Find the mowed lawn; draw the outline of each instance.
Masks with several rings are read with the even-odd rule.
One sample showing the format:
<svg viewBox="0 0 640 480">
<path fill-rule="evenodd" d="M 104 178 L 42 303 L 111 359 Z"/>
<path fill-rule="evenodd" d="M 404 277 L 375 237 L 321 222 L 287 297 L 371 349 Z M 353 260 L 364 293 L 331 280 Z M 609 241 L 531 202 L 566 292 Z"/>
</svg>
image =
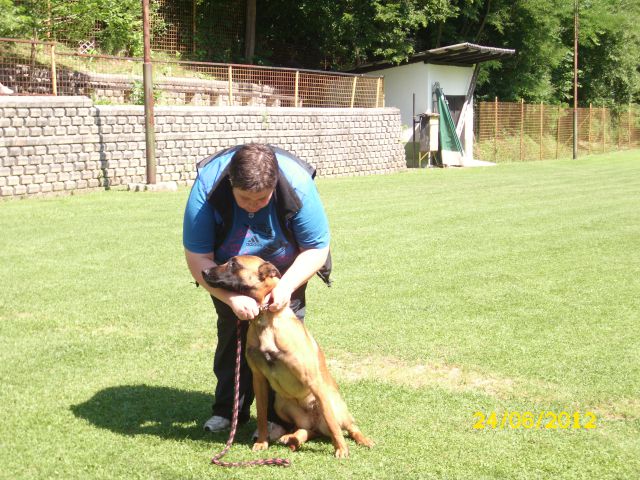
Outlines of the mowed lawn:
<svg viewBox="0 0 640 480">
<path fill-rule="evenodd" d="M 316 439 L 294 454 L 279 445 L 260 455 L 249 450 L 254 421 L 241 428 L 227 460 L 245 460 L 277 455 L 292 459 L 291 469 L 264 467 L 228 470 L 208 464 L 212 456 L 223 448 L 227 434 L 206 435 L 200 427 L 209 415 L 214 383 L 211 366 L 215 344 L 215 318 L 209 297 L 192 283 L 183 258 L 180 227 L 188 189 L 172 193 L 108 191 L 67 197 L 0 202 L 0 478 L 15 479 L 200 479 L 204 478 L 423 479 L 429 478 L 618 479 L 640 477 L 640 154 L 639 150 L 570 161 L 510 164 L 474 169 L 416 170 L 387 176 L 323 179 L 317 181 L 331 222 L 335 286 L 327 288 L 314 278 L 308 293 L 307 325 L 323 348 L 347 402 L 363 431 L 378 443 L 372 451 L 351 444 L 351 459 L 335 460 L 330 442 Z"/>
</svg>

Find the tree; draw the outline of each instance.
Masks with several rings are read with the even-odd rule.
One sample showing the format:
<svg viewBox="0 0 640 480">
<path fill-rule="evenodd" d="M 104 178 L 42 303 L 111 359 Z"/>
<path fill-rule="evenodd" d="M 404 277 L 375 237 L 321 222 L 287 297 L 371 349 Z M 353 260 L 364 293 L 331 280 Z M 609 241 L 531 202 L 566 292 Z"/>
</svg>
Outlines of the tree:
<svg viewBox="0 0 640 480">
<path fill-rule="evenodd" d="M 131 55 L 139 55 L 142 51 L 142 32 L 140 15 L 141 5 L 139 0 L 25 0 L 18 6 L 11 0 L 0 0 L 0 30 L 4 36 L 15 37 L 28 37 L 40 40 L 55 40 L 64 41 L 72 44 L 95 38 L 104 53 L 125 53 Z"/>
<path fill-rule="evenodd" d="M 279 0 L 263 0 L 258 2 L 258 11 L 257 54 L 285 57 L 285 62 L 292 66 L 303 64 L 309 68 L 314 62 L 326 68 L 341 69 L 378 58 L 399 62 L 406 59 L 416 51 L 413 34 L 433 22 L 443 20 L 454 14 L 455 10 L 449 6 L 449 2 L 441 0 L 403 0 L 399 1 L 377 0 L 347 0 L 341 1 L 327 0 L 305 1 Z M 285 56 L 278 52 L 286 52 Z"/>
<path fill-rule="evenodd" d="M 630 102 L 640 100 L 640 33 L 637 26 L 637 20 L 640 16 L 640 2 L 635 0 L 593 1 L 580 0 L 579 17 L 580 21 L 579 36 L 580 91 L 579 98 L 585 105 L 592 102 L 598 105 L 628 104 Z"/>
<path fill-rule="evenodd" d="M 498 97 L 505 100 L 523 99 L 534 102 L 570 102 L 573 96 L 573 2 L 562 0 L 455 0 L 450 3 L 456 10 L 456 15 L 430 28 L 415 32 L 419 48 L 424 49 L 465 41 L 492 46 L 516 49 L 516 55 L 509 59 L 483 64 L 478 81 L 477 96 L 487 98 Z M 640 39 L 635 23 L 640 13 L 640 3 L 636 0 L 579 0 L 580 8 L 579 63 L 579 100 L 584 106 L 591 102 L 627 103 L 640 95 L 639 77 Z"/>
<path fill-rule="evenodd" d="M 23 8 L 15 6 L 12 0 L 0 0 L 0 37 L 22 37 L 26 35 L 29 29 L 28 26 L 30 18 L 25 12 Z"/>
<path fill-rule="evenodd" d="M 199 27 L 197 36 L 198 54 L 203 61 L 251 62 L 300 68 L 343 70 L 378 59 L 399 63 L 422 50 L 463 42 L 517 49 L 514 57 L 482 65 L 476 92 L 478 98 L 522 99 L 532 102 L 568 102 L 572 99 L 573 73 L 573 2 L 566 0 L 256 0 L 255 54 L 245 47 L 244 9 L 255 0 L 196 0 Z M 580 0 L 579 68 L 580 104 L 624 103 L 640 100 L 640 32 L 635 23 L 640 16 L 640 0 Z M 95 38 L 102 52 L 140 55 L 142 48 L 139 0 L 22 0 L 18 8 L 13 0 L 0 0 L 0 34 L 7 36 L 27 36 L 40 39 L 64 39 L 73 42 Z M 164 22 L 157 1 L 151 0 L 154 33 L 161 35 Z"/>
</svg>

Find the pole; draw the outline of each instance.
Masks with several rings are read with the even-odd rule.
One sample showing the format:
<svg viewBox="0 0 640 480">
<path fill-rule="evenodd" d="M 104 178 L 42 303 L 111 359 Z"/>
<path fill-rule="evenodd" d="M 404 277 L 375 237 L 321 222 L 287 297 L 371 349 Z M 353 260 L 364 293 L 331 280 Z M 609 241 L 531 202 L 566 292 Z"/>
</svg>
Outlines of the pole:
<svg viewBox="0 0 640 480">
<path fill-rule="evenodd" d="M 556 130 L 556 153 L 555 158 L 558 159 L 559 152 L 560 136 L 560 125 L 561 111 L 561 107 L 559 104 L 558 109 L 557 115 Z"/>
<path fill-rule="evenodd" d="M 631 112 L 631 103 L 629 103 L 628 114 L 628 147 L 630 150 L 631 146 L 631 117 L 632 119 Z"/>
<path fill-rule="evenodd" d="M 521 99 L 520 104 L 520 161 L 524 161 L 523 153 L 524 155 L 524 146 L 523 142 L 524 132 L 524 99 Z"/>
<path fill-rule="evenodd" d="M 53 95 L 56 96 L 58 95 L 57 84 L 56 61 L 55 48 L 55 43 L 50 45 L 51 70 L 52 92 Z"/>
<path fill-rule="evenodd" d="M 229 106 L 233 106 L 233 70 L 231 65 L 229 65 L 228 68 L 228 104 Z"/>
<path fill-rule="evenodd" d="M 142 0 L 143 24 L 144 54 L 143 74 L 144 96 L 145 126 L 146 154 L 146 174 L 147 184 L 156 184 L 155 134 L 154 105 L 150 38 L 149 7 L 149 0 Z"/>
<path fill-rule="evenodd" d="M 622 127 L 622 115 L 621 112 L 618 116 L 618 126 L 617 130 L 618 150 L 622 149 L 621 148 Z"/>
<path fill-rule="evenodd" d="M 497 150 L 498 128 L 498 98 L 496 95 L 494 102 L 494 161 L 497 160 Z"/>
<path fill-rule="evenodd" d="M 588 154 L 591 155 L 591 150 L 592 134 L 591 136 L 592 128 L 592 104 L 590 101 L 589 106 L 589 112 L 588 133 Z"/>
<path fill-rule="evenodd" d="M 544 106 L 543 102 L 541 102 L 540 107 L 540 144 L 539 159 L 542 160 L 543 158 L 543 147 L 544 139 L 543 135 L 544 131 Z"/>
<path fill-rule="evenodd" d="M 602 125 L 602 152 L 604 153 L 606 150 L 606 125 L 605 108 L 603 105 L 602 110 L 602 116 L 601 114 L 602 121 L 601 119 Z"/>
<path fill-rule="evenodd" d="M 578 19 L 578 0 L 574 0 L 574 83 L 574 90 L 573 94 L 574 98 L 573 119 L 573 159 L 577 159 L 578 153 L 578 103 L 577 99 L 578 89 L 578 28 L 579 24 Z"/>
<path fill-rule="evenodd" d="M 412 148 L 413 154 L 413 162 L 414 166 L 419 166 L 416 162 L 416 137 L 415 133 L 416 127 L 415 101 L 415 93 L 413 93 L 412 100 L 412 129 L 413 135 L 412 142 L 413 150 Z"/>
<path fill-rule="evenodd" d="M 352 90 L 350 105 L 350 108 L 354 108 L 355 96 L 356 92 L 357 84 L 358 77 L 353 77 Z"/>
</svg>

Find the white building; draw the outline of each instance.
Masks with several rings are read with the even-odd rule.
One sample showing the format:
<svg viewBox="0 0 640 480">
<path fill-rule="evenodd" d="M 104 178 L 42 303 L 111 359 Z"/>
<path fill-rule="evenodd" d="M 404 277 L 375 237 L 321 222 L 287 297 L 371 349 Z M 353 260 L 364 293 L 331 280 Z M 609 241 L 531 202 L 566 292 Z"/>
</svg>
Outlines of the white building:
<svg viewBox="0 0 640 480">
<path fill-rule="evenodd" d="M 403 127 L 403 141 L 412 142 L 414 130 L 414 111 L 416 116 L 422 113 L 437 113 L 437 105 L 434 86 L 438 83 L 442 89 L 448 104 L 464 150 L 464 160 L 468 165 L 473 159 L 473 97 L 478 66 L 481 62 L 503 58 L 514 54 L 515 50 L 482 46 L 468 43 L 463 43 L 417 53 L 404 63 L 397 65 L 387 62 L 376 62 L 360 66 L 352 71 L 384 76 L 385 105 L 400 108 Z"/>
</svg>

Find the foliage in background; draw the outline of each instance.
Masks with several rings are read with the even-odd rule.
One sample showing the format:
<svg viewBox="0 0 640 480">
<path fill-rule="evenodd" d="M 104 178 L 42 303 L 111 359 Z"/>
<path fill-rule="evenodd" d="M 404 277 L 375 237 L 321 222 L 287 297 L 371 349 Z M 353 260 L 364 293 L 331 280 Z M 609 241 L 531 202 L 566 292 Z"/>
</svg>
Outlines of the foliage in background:
<svg viewBox="0 0 640 480">
<path fill-rule="evenodd" d="M 504 101 L 522 99 L 529 102 L 566 103 L 573 99 L 573 2 L 564 0 L 405 0 L 399 1 L 363 0 L 300 2 L 290 0 L 258 1 L 259 24 L 257 33 L 264 56 L 270 55 L 276 64 L 299 67 L 343 69 L 382 58 L 399 64 L 415 52 L 462 42 L 517 49 L 514 58 L 484 64 L 478 83 L 477 97 L 481 99 L 498 97 Z M 584 107 L 592 102 L 597 105 L 624 104 L 640 99 L 640 35 L 634 22 L 640 17 L 640 3 L 636 0 L 580 0 L 579 66 L 580 102 Z"/>
<path fill-rule="evenodd" d="M 14 5 L 13 0 L 0 0 L 0 37 L 21 37 L 28 33 L 29 29 L 28 28 L 29 17 L 21 7 Z"/>
<path fill-rule="evenodd" d="M 490 4 L 495 10 L 493 16 L 501 21 L 491 23 L 477 40 L 483 44 L 514 48 L 518 51 L 514 58 L 487 66 L 487 72 L 479 89 L 480 98 L 492 98 L 496 96 L 503 100 L 515 100 L 523 98 L 527 101 L 556 103 L 573 101 L 573 68 L 574 14 L 573 3 L 560 0 L 522 0 L 514 2 L 495 1 Z M 579 0 L 579 101 L 583 107 L 592 102 L 597 105 L 627 104 L 640 98 L 640 76 L 639 72 L 640 40 L 635 22 L 640 14 L 640 3 L 636 1 L 618 0 Z"/>
<path fill-rule="evenodd" d="M 1 23 L 9 21 L 14 24 L 14 35 L 27 34 L 30 38 L 42 40 L 57 40 L 76 46 L 82 42 L 94 41 L 103 53 L 112 54 L 123 53 L 130 56 L 138 56 L 142 54 L 142 27 L 140 15 L 141 4 L 140 0 L 51 0 L 47 2 L 40 0 L 23 0 L 19 2 L 12 0 L 0 0 L 0 4 L 3 8 L 0 12 L 5 19 L 0 21 L 0 33 L 5 32 Z"/>
<path fill-rule="evenodd" d="M 279 62 L 292 66 L 309 66 L 338 69 L 363 63 L 377 57 L 400 62 L 416 52 L 415 39 L 412 34 L 433 24 L 454 16 L 457 10 L 448 3 L 440 0 L 416 0 L 394 1 L 372 0 L 350 0 L 337 2 L 330 0 L 318 0 L 314 2 L 294 2 L 290 0 L 258 0 L 257 5 L 260 22 L 256 27 L 257 47 L 269 51 L 278 52 Z"/>
<path fill-rule="evenodd" d="M 640 3 L 636 0 L 620 0 L 613 2 L 590 2 L 588 8 L 583 8 L 580 15 L 580 46 L 579 57 L 581 73 L 580 82 L 582 97 L 599 105 L 613 105 L 617 103 L 627 103 L 633 100 L 637 101 L 640 95 L 640 30 L 637 23 L 640 16 Z"/>
<path fill-rule="evenodd" d="M 142 81 L 136 80 L 132 84 L 131 92 L 129 94 L 129 102 L 134 105 L 144 105 L 145 101 L 144 90 L 144 85 Z M 153 89 L 153 95 L 155 103 L 159 103 L 162 98 L 162 91 L 158 89 Z"/>
<path fill-rule="evenodd" d="M 245 11 L 245 0 L 196 0 L 196 28 L 195 39 L 196 49 L 195 56 L 197 60 L 226 63 L 245 63 L 244 57 Z"/>
<path fill-rule="evenodd" d="M 300 68 L 343 70 L 382 58 L 399 64 L 418 51 L 463 42 L 517 49 L 514 57 L 484 64 L 478 80 L 477 99 L 497 97 L 504 101 L 523 99 L 528 102 L 567 103 L 573 100 L 573 66 L 574 2 L 566 0 L 328 0 L 305 1 L 290 0 L 256 0 L 257 10 L 255 63 Z M 580 14 L 579 57 L 580 106 L 626 104 L 640 100 L 640 31 L 635 24 L 640 16 L 640 2 L 636 0 L 578 0 Z M 141 54 L 140 0 L 0 0 L 0 36 L 29 36 L 40 39 L 64 37 L 75 42 L 94 38 L 103 53 Z M 196 57 L 201 60 L 244 63 L 244 14 L 247 0 L 196 0 Z M 153 34 L 161 38 L 177 20 L 167 17 L 157 1 L 151 0 Z M 175 4 L 184 10 L 190 1 Z M 51 4 L 51 16 L 46 8 Z"/>
</svg>

